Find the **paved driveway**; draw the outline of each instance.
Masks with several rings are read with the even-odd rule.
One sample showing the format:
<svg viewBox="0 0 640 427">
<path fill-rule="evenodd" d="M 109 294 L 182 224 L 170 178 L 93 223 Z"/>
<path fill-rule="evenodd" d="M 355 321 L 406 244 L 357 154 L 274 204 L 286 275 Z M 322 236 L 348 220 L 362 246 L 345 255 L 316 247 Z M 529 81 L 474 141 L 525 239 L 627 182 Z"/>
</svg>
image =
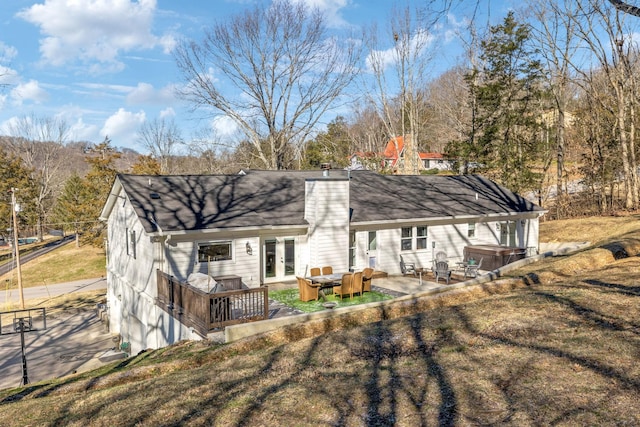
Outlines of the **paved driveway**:
<svg viewBox="0 0 640 427">
<path fill-rule="evenodd" d="M 25 333 L 25 341 L 28 377 L 30 383 L 46 379 L 53 378 L 96 367 L 102 363 L 96 358 L 108 351 L 116 345 L 96 315 L 95 307 L 84 309 L 75 309 L 47 316 L 47 328 L 43 331 Z M 0 389 L 20 386 L 23 378 L 20 334 L 0 335 Z M 106 289 L 106 281 L 101 278 L 83 281 L 25 289 L 25 299 L 48 299 L 78 291 L 97 289 Z M 17 291 L 3 291 L 0 300 L 4 312 L 6 308 L 5 299 L 18 303 Z"/>
</svg>

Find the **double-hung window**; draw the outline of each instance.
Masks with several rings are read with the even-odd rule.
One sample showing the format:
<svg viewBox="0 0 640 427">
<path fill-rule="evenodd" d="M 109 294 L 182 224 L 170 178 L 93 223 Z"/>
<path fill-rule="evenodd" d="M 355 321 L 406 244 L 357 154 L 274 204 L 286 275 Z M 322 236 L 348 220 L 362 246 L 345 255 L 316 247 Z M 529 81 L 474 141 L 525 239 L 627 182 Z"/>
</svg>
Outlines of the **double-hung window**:
<svg viewBox="0 0 640 427">
<path fill-rule="evenodd" d="M 427 249 L 427 226 L 417 226 L 416 229 L 416 249 L 420 250 L 421 249 Z"/>
<path fill-rule="evenodd" d="M 407 251 L 415 249 L 420 250 L 427 249 L 428 226 L 418 226 L 414 227 L 401 227 L 401 251 Z"/>
<path fill-rule="evenodd" d="M 407 251 L 412 250 L 413 245 L 412 244 L 413 236 L 412 231 L 412 227 L 402 227 L 401 232 L 401 250 L 403 251 Z"/>
</svg>

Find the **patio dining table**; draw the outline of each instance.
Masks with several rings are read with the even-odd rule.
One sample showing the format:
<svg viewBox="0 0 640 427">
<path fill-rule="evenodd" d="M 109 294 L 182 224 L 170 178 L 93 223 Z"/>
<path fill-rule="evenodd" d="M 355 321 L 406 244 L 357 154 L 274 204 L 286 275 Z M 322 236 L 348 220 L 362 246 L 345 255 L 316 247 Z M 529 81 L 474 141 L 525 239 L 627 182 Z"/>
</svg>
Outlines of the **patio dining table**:
<svg viewBox="0 0 640 427">
<path fill-rule="evenodd" d="M 339 285 L 342 280 L 342 276 L 348 273 L 334 273 L 323 275 L 311 276 L 305 277 L 311 281 L 311 286 L 318 287 L 319 289 L 319 294 L 324 301 L 326 301 L 326 296 L 323 290 L 327 288 L 333 288 L 333 286 Z"/>
</svg>

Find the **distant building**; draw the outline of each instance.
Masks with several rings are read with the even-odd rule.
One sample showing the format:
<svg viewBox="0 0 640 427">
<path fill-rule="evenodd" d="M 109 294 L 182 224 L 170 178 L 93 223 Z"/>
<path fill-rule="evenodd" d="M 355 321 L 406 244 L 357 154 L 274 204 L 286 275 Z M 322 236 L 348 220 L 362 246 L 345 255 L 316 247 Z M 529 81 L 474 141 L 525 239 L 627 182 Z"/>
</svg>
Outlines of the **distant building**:
<svg viewBox="0 0 640 427">
<path fill-rule="evenodd" d="M 406 146 L 404 136 L 399 136 L 389 140 L 385 149 L 382 153 L 375 153 L 369 152 L 365 153 L 359 152 L 355 153 L 351 156 L 350 167 L 351 170 L 386 170 L 391 171 L 395 174 L 417 174 L 424 170 L 437 169 L 443 171 L 452 170 L 453 162 L 445 158 L 443 154 L 432 152 L 415 152 L 413 159 L 410 159 L 409 150 Z M 379 165 L 379 168 L 371 167 L 374 165 Z M 375 164 L 372 160 L 376 160 Z"/>
</svg>

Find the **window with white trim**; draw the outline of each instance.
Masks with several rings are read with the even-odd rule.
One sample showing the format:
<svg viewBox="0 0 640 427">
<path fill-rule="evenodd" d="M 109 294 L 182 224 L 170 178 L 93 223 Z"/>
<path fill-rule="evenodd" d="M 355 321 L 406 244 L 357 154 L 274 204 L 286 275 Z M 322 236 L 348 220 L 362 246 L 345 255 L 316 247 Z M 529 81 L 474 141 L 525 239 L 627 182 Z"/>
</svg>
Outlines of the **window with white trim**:
<svg viewBox="0 0 640 427">
<path fill-rule="evenodd" d="M 413 237 L 412 232 L 412 227 L 402 227 L 401 232 L 401 250 L 403 251 L 407 251 L 412 250 L 412 241 Z"/>
<path fill-rule="evenodd" d="M 198 243 L 198 262 L 221 261 L 233 260 L 232 245 L 232 241 L 218 241 L 216 242 Z"/>
<path fill-rule="evenodd" d="M 422 250 L 427 249 L 428 231 L 428 226 L 417 226 L 413 227 L 401 227 L 401 251 L 409 251 L 414 249 L 418 250 Z"/>
<path fill-rule="evenodd" d="M 427 231 L 427 226 L 417 226 L 416 229 L 416 249 L 420 250 L 421 249 L 427 249 L 427 235 L 428 235 Z"/>
<path fill-rule="evenodd" d="M 468 223 L 468 231 L 467 233 L 469 238 L 474 238 L 475 236 L 475 228 L 476 224 L 475 222 L 472 222 Z"/>
</svg>

